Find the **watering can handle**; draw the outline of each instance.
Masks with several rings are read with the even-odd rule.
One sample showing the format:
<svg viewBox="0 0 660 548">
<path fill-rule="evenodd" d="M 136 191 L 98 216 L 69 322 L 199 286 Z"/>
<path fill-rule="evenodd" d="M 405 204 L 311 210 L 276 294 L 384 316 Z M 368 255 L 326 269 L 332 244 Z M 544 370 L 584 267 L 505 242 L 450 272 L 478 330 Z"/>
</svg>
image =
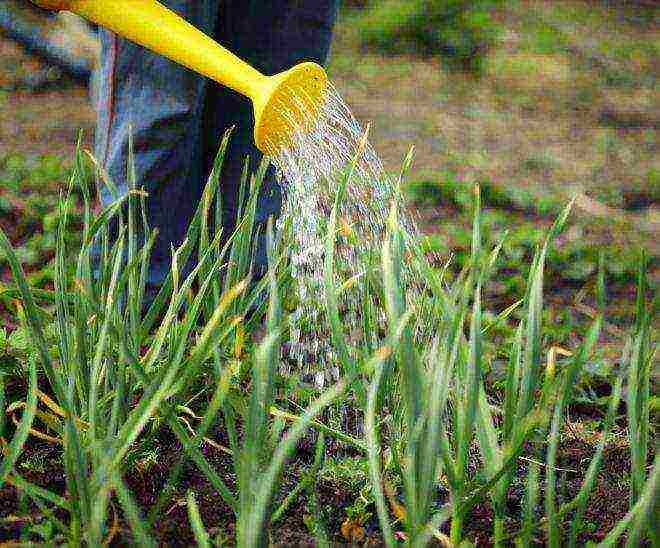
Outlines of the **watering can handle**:
<svg viewBox="0 0 660 548">
<path fill-rule="evenodd" d="M 32 0 L 38 5 L 47 9 L 70 11 L 172 60 L 198 73 L 208 77 L 254 100 L 260 93 L 267 82 L 268 78 L 236 56 L 162 4 L 155 0 Z"/>
</svg>

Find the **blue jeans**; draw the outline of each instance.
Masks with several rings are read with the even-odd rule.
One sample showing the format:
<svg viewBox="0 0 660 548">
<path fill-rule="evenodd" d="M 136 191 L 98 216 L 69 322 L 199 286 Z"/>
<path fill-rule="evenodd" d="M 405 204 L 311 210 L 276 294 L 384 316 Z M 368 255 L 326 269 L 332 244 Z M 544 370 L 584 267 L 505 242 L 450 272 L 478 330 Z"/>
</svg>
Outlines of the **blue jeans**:
<svg viewBox="0 0 660 548">
<path fill-rule="evenodd" d="M 158 229 L 159 235 L 153 251 L 148 281 L 150 293 L 157 289 L 170 270 L 171 248 L 183 242 L 190 221 L 196 209 L 222 136 L 228 128 L 235 126 L 222 170 L 219 190 L 222 194 L 224 235 L 232 233 L 239 207 L 238 190 L 246 157 L 250 158 L 252 170 L 256 169 L 262 157 L 253 140 L 253 111 L 248 99 L 107 31 L 101 31 L 102 55 L 99 86 L 96 155 L 121 193 L 127 192 L 126 170 L 129 136 L 132 132 L 138 189 L 142 187 L 148 192 L 147 214 L 150 227 Z M 164 0 L 169 7 L 263 73 L 272 75 L 307 59 L 323 64 L 327 58 L 339 0 Z M 281 205 L 281 195 L 271 167 L 265 178 L 258 203 L 257 223 L 265 223 L 270 215 L 278 216 Z M 265 242 L 257 242 L 256 267 L 262 269 L 266 265 Z M 99 188 L 101 201 L 105 206 L 113 200 L 107 188 Z"/>
</svg>

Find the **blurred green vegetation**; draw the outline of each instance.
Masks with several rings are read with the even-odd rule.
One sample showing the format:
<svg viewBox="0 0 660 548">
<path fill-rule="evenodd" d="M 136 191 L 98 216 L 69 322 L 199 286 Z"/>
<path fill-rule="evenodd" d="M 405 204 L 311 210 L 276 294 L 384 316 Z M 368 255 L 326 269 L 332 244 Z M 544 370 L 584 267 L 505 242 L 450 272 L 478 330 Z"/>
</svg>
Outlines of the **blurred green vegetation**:
<svg viewBox="0 0 660 548">
<path fill-rule="evenodd" d="M 473 183 L 481 184 L 485 209 L 483 219 L 485 235 L 491 245 L 506 235 L 495 289 L 488 294 L 489 306 L 503 306 L 513 302 L 523 286 L 529 260 L 555 214 L 576 194 L 580 197 L 569 229 L 549 255 L 551 305 L 558 312 L 574 311 L 584 290 L 593 286 L 601 252 L 612 303 L 608 315 L 616 324 L 629 321 L 633 309 L 631 295 L 642 249 L 649 251 L 651 276 L 656 281 L 660 265 L 654 233 L 660 201 L 657 90 L 660 42 L 654 29 L 658 14 L 650 2 L 587 1 L 433 2 L 374 0 L 354 3 L 345 12 L 331 66 L 332 76 L 353 86 L 359 117 L 373 121 L 377 150 L 391 157 L 393 148 L 403 155 L 409 141 L 416 142 L 416 167 L 405 191 L 414 209 L 419 209 L 428 250 L 444 258 L 453 257 L 456 271 L 465 265 L 470 245 L 470 207 Z M 481 11 L 486 17 L 474 19 L 485 28 L 486 47 L 478 50 L 481 79 L 437 70 L 437 58 L 452 58 L 442 31 L 445 25 L 471 39 L 480 37 L 456 14 Z"/>
<path fill-rule="evenodd" d="M 392 53 L 414 52 L 429 55 L 440 54 L 450 67 L 477 71 L 481 70 L 484 53 L 497 37 L 501 29 L 491 16 L 491 12 L 500 2 L 496 0 L 477 1 L 473 0 L 384 0 L 370 3 L 364 12 L 356 21 L 362 45 L 377 51 Z"/>
<path fill-rule="evenodd" d="M 23 263 L 28 273 L 30 281 L 35 287 L 46 287 L 53 280 L 53 262 L 56 240 L 56 231 L 60 218 L 64 211 L 58 208 L 59 195 L 70 175 L 70 162 L 56 155 L 32 157 L 18 153 L 12 153 L 0 158 L 0 226 L 9 234 L 16 246 L 17 255 Z M 81 240 L 80 228 L 82 224 L 81 196 L 73 194 L 68 201 L 68 215 L 72 222 L 66 234 L 66 241 L 74 250 Z M 0 255 L 0 275 L 6 266 Z"/>
</svg>

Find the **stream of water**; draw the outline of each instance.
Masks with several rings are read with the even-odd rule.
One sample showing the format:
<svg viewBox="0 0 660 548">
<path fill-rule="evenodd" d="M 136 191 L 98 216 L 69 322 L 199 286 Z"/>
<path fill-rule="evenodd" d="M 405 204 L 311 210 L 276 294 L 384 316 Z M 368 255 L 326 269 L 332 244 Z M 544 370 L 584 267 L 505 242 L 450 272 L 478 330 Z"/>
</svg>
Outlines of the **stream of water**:
<svg viewBox="0 0 660 548">
<path fill-rule="evenodd" d="M 359 344 L 371 337 L 376 344 L 377 333 L 366 333 L 362 326 L 364 310 L 360 310 L 368 293 L 362 283 L 369 262 L 367 258 L 381 247 L 392 200 L 401 200 L 396 182 L 386 172 L 380 159 L 366 138 L 364 130 L 334 87 L 329 84 L 325 103 L 321 106 L 313 124 L 295 132 L 291 146 L 284 149 L 272 160 L 278 171 L 284 192 L 284 205 L 280 222 L 291 221 L 294 241 L 291 249 L 292 275 L 297 286 L 298 307 L 290 316 L 290 342 L 289 361 L 297 362 L 297 371 L 313 375 L 315 384 L 319 387 L 338 378 L 339 370 L 324 315 L 323 268 L 327 221 L 348 165 L 355 165 L 338 211 L 342 243 L 337 246 L 336 256 L 340 282 L 353 278 L 354 283 L 339 295 L 343 326 L 352 342 Z M 402 225 L 408 234 L 415 238 L 416 230 L 412 221 L 400 207 Z M 377 323 L 384 327 L 385 312 L 373 302 Z"/>
</svg>

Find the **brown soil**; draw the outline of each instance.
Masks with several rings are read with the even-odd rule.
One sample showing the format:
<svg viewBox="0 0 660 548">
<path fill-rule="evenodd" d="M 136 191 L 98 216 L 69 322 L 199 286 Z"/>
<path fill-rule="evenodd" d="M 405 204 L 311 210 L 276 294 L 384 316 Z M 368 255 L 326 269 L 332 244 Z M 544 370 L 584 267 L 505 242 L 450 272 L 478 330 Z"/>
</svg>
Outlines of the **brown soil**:
<svg viewBox="0 0 660 548">
<path fill-rule="evenodd" d="M 191 489 L 195 492 L 205 526 L 212 535 L 218 534 L 230 541 L 235 533 L 233 515 L 221 498 L 193 465 L 187 464 L 176 489 L 164 507 L 153 531 L 162 544 L 177 546 L 191 545 L 193 539 L 186 508 L 186 493 Z M 611 438 L 606 447 L 603 466 L 585 516 L 586 530 L 580 537 L 580 542 L 601 541 L 628 509 L 628 488 L 624 479 L 629 470 L 629 451 L 624 431 L 620 430 Z M 162 432 L 156 444 L 157 458 L 152 461 L 138 461 L 126 475 L 126 480 L 143 511 L 147 512 L 159 495 L 169 471 L 182 455 L 181 446 L 166 432 Z M 560 502 L 571 499 L 579 490 L 583 476 L 599 436 L 578 422 L 569 425 L 563 433 L 558 462 L 558 490 Z M 31 439 L 16 468 L 27 480 L 62 495 L 66 494 L 60 447 Z M 317 499 L 322 509 L 325 524 L 333 542 L 343 544 L 347 542 L 341 531 L 347 508 L 354 504 L 360 493 L 341 484 L 321 479 L 316 488 Z M 37 509 L 20 502 L 15 487 L 6 484 L 0 491 L 0 541 L 17 540 L 28 522 L 36 524 L 45 519 Z M 310 512 L 309 503 L 304 493 L 273 528 L 272 540 L 278 545 L 313 545 L 315 540 L 304 522 Z M 475 507 L 466 526 L 466 535 L 479 546 L 491 546 L 492 523 L 493 513 L 489 503 L 485 501 Z M 294 461 L 289 464 L 280 491 L 282 497 L 292 490 L 313 458 L 313 445 L 302 443 Z M 227 454 L 207 444 L 203 448 L 204 455 L 232 489 L 236 485 L 230 458 Z M 370 545 L 381 545 L 377 522 L 373 515 L 364 525 L 366 542 Z M 514 515 L 519 513 L 523 494 L 522 485 L 515 484 L 509 492 L 509 511 Z M 120 530 L 112 545 L 131 545 L 130 537 L 122 516 L 118 514 Z M 222 444 L 224 436 L 222 429 L 218 428 L 213 439 Z M 447 503 L 446 492 L 438 491 L 438 505 Z M 512 519 L 510 526 L 512 534 L 520 525 Z M 540 545 L 543 541 L 543 530 L 536 535 Z M 527 463 L 523 460 L 520 468 L 524 472 Z M 447 524 L 441 529 L 448 534 Z M 66 520 L 66 515 L 57 515 Z"/>
</svg>

